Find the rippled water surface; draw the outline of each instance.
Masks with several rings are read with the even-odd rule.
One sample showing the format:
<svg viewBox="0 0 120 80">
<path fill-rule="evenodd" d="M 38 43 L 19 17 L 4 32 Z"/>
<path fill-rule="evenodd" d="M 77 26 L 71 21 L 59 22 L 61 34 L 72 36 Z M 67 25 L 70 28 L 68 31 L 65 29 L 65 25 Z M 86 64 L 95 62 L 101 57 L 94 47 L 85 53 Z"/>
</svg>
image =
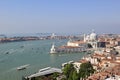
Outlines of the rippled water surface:
<svg viewBox="0 0 120 80">
<path fill-rule="evenodd" d="M 53 42 L 54 42 L 56 46 L 59 46 L 64 44 L 68 41 L 66 40 L 41 40 L 37 41 L 32 41 L 16 42 L 0 44 L 0 80 L 22 80 L 22 76 L 26 76 L 36 72 L 40 69 L 45 67 L 49 67 L 48 66 L 61 68 L 61 64 L 68 61 L 73 60 L 79 60 L 84 54 L 85 53 L 80 53 L 64 54 L 49 54 L 49 51 Z M 31 65 L 26 68 L 28 69 L 22 70 L 20 71 L 16 70 L 16 68 L 22 65 L 26 65 L 24 64 L 29 64 Z"/>
</svg>

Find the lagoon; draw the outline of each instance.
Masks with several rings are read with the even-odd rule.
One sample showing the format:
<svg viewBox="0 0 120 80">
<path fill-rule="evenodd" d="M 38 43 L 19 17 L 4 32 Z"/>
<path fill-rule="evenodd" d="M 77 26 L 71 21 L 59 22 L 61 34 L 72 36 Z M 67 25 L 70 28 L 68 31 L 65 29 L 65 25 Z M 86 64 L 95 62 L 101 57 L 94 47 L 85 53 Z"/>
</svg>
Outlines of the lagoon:
<svg viewBox="0 0 120 80">
<path fill-rule="evenodd" d="M 18 42 L 4 43 L 0 44 L 0 80 L 22 80 L 22 76 L 27 76 L 36 72 L 40 69 L 46 67 L 54 67 L 61 68 L 61 64 L 65 62 L 67 62 L 73 60 L 75 61 L 81 59 L 79 58 L 83 57 L 84 53 L 73 53 L 67 54 L 69 53 L 65 54 L 51 54 L 49 53 L 52 43 L 54 42 L 56 46 L 64 45 L 69 40 L 40 40 L 36 41 L 28 41 Z M 22 65 L 26 65 L 24 64 L 30 64 L 27 68 L 27 69 L 19 71 L 16 68 Z M 10 53 L 7 53 L 8 52 Z"/>
</svg>

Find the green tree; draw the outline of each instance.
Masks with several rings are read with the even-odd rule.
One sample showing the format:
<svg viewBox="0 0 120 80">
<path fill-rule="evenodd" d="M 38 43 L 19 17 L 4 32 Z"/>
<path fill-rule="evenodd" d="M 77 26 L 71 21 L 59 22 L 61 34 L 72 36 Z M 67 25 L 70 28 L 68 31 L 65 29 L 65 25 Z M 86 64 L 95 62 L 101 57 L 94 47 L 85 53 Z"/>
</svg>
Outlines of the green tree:
<svg viewBox="0 0 120 80">
<path fill-rule="evenodd" d="M 93 74 L 95 70 L 93 68 L 92 64 L 89 62 L 85 62 L 87 63 L 82 63 L 80 67 L 79 74 L 80 79 L 81 78 L 85 78 L 86 77 L 91 75 L 89 74 Z"/>
<path fill-rule="evenodd" d="M 68 80 L 64 78 L 63 78 L 60 80 Z"/>
<path fill-rule="evenodd" d="M 72 70 L 69 74 L 68 80 L 72 80 L 73 71 Z"/>
<path fill-rule="evenodd" d="M 54 72 L 52 76 L 53 80 L 57 80 L 56 79 L 59 75 L 59 73 L 55 72 L 55 74 Z"/>
<path fill-rule="evenodd" d="M 66 76 L 67 80 L 69 79 L 70 80 L 72 79 L 72 74 L 75 69 L 73 65 L 74 64 L 66 64 L 63 70 L 63 74 Z"/>
<path fill-rule="evenodd" d="M 79 78 L 79 76 L 76 70 L 75 70 L 72 75 L 72 80 L 78 80 Z"/>
</svg>

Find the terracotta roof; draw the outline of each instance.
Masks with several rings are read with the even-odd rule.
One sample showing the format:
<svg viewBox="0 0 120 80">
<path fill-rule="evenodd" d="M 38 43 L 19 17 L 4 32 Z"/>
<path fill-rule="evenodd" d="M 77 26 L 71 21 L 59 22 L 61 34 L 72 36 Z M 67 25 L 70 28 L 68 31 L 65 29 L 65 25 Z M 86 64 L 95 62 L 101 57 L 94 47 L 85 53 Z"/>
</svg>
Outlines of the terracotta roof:
<svg viewBox="0 0 120 80">
<path fill-rule="evenodd" d="M 61 46 L 58 48 L 81 48 L 78 46 Z"/>
<path fill-rule="evenodd" d="M 73 41 L 73 43 L 82 44 L 86 42 L 83 41 Z"/>
<path fill-rule="evenodd" d="M 87 60 L 83 59 L 80 60 L 76 62 L 84 63 L 89 62 Z"/>
<path fill-rule="evenodd" d="M 101 55 L 96 53 L 93 55 L 91 56 L 95 57 L 105 57 L 105 55 Z"/>
<path fill-rule="evenodd" d="M 114 61 L 111 59 L 102 59 L 102 61 Z"/>
</svg>

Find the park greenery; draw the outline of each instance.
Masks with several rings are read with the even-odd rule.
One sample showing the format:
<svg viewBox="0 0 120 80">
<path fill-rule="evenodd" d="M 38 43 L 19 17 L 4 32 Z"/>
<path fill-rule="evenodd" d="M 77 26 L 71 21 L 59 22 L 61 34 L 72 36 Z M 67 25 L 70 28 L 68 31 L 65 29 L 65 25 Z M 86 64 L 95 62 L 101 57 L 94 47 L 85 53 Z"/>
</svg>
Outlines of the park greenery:
<svg viewBox="0 0 120 80">
<path fill-rule="evenodd" d="M 73 64 L 68 64 L 64 67 L 63 72 L 63 73 L 66 77 L 67 78 L 62 80 L 78 80 L 87 78 L 89 76 L 95 72 L 95 70 L 93 68 L 92 64 L 89 62 L 85 62 L 87 63 L 82 63 L 80 66 L 79 72 L 77 73 L 76 69 L 75 69 Z"/>
</svg>

